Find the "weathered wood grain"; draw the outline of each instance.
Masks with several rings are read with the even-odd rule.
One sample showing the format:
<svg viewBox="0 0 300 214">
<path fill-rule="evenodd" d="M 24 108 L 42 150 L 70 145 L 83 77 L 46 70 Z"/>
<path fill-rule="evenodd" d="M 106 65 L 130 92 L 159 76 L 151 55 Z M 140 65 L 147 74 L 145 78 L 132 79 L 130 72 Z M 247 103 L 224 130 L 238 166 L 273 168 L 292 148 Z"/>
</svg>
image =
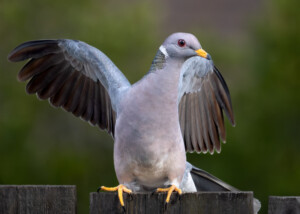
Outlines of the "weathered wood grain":
<svg viewBox="0 0 300 214">
<path fill-rule="evenodd" d="M 268 214 L 300 214 L 300 196 L 269 196 L 268 209 Z"/>
<path fill-rule="evenodd" d="M 69 214 L 75 214 L 76 212 L 77 197 L 76 194 L 76 186 L 66 186 L 44 185 L 0 185 L 0 213 L 3 214 L 50 214 L 54 213 Z"/>
<path fill-rule="evenodd" d="M 198 192 L 196 193 L 186 193 L 179 196 L 174 192 L 172 195 L 170 204 L 166 207 L 164 205 L 166 194 L 160 193 L 148 194 L 150 193 L 135 193 L 130 196 L 128 194 L 124 194 L 124 199 L 126 211 L 125 213 L 132 214 L 137 214 L 141 213 L 146 214 L 160 213 L 179 214 L 232 214 L 253 214 L 253 192 Z M 98 193 L 90 193 L 90 214 L 104 214 L 108 213 L 115 214 L 124 213 L 116 193 L 104 192 Z"/>
</svg>

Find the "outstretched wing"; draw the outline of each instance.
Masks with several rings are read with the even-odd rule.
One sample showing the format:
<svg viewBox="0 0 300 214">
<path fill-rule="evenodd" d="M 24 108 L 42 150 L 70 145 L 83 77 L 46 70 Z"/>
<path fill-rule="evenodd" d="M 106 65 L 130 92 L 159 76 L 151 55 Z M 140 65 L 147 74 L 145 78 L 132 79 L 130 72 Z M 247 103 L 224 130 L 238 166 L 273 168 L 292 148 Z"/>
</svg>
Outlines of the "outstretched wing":
<svg viewBox="0 0 300 214">
<path fill-rule="evenodd" d="M 220 137 L 225 142 L 226 136 L 224 122 L 223 111 L 226 113 L 232 125 L 235 125 L 230 96 L 228 88 L 222 76 L 218 70 L 210 60 L 197 56 L 189 59 L 185 62 L 182 68 L 179 83 L 178 101 L 179 105 L 179 115 L 180 125 L 187 152 L 193 152 L 193 151 L 206 153 L 208 151 L 212 154 L 216 149 L 217 153 L 221 151 Z"/>
<path fill-rule="evenodd" d="M 23 81 L 30 80 L 27 85 L 26 89 L 27 93 L 32 94 L 36 93 L 40 99 L 49 99 L 50 103 L 57 107 L 61 107 L 77 116 L 89 122 L 94 125 L 98 125 L 102 129 L 107 130 L 113 137 L 117 110 L 120 97 L 131 85 L 123 74 L 112 62 L 106 55 L 97 49 L 81 41 L 69 40 L 38 40 L 36 41 L 30 41 L 22 44 L 17 47 L 9 54 L 8 59 L 14 62 L 31 59 L 21 70 L 18 75 L 18 80 Z"/>
</svg>

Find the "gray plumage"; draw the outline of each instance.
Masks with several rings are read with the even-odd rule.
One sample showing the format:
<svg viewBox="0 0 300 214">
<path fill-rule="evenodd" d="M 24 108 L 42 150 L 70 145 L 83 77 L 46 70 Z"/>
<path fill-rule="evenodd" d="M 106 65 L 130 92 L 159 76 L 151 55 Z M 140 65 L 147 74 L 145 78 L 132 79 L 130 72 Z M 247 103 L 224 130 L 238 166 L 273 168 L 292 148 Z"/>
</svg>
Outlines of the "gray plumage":
<svg viewBox="0 0 300 214">
<path fill-rule="evenodd" d="M 36 93 L 40 99 L 48 99 L 53 106 L 60 107 L 109 132 L 114 138 L 114 161 L 116 173 L 119 183 L 123 184 L 134 191 L 151 191 L 158 187 L 164 187 L 170 185 L 179 186 L 186 171 L 186 157 L 185 152 L 220 152 L 221 148 L 220 140 L 226 140 L 223 112 L 227 115 L 232 125 L 235 125 L 229 91 L 223 78 L 207 53 L 203 51 L 199 42 L 193 35 L 184 33 L 175 33 L 168 37 L 160 47 L 153 61 L 149 72 L 139 81 L 132 86 L 123 74 L 103 52 L 83 42 L 72 40 L 43 40 L 27 42 L 14 49 L 7 58 L 14 62 L 31 59 L 22 69 L 17 76 L 20 81 L 29 81 L 26 88 L 27 92 L 31 94 Z"/>
</svg>

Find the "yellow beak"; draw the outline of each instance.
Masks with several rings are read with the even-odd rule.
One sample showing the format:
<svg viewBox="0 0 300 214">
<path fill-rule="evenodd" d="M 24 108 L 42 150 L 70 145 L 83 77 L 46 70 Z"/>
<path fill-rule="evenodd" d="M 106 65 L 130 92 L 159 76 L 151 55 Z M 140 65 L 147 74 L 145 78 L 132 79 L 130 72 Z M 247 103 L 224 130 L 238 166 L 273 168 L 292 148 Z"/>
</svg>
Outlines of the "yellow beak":
<svg viewBox="0 0 300 214">
<path fill-rule="evenodd" d="M 208 54 L 207 52 L 202 49 L 199 49 L 194 52 L 198 53 L 196 54 L 204 58 L 207 58 Z"/>
</svg>

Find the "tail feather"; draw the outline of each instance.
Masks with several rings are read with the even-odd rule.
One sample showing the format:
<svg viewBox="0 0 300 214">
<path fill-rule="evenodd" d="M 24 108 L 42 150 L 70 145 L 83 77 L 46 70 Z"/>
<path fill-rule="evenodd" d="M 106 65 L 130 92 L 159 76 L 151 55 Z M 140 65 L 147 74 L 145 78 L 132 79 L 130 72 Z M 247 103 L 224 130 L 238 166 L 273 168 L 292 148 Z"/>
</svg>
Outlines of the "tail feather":
<svg viewBox="0 0 300 214">
<path fill-rule="evenodd" d="M 190 172 L 193 180 L 196 187 L 197 191 L 241 191 L 224 182 L 216 177 L 201 169 L 197 168 L 193 166 Z"/>
<path fill-rule="evenodd" d="M 187 186 L 191 186 L 191 180 L 188 179 L 190 174 L 191 175 L 192 181 L 197 191 L 224 191 L 239 192 L 240 190 L 228 184 L 214 176 L 205 171 L 194 166 L 189 163 L 187 163 L 184 178 L 180 187 L 184 189 Z M 258 213 L 261 207 L 261 203 L 258 199 L 254 198 L 253 201 L 253 209 L 254 213 Z"/>
</svg>

